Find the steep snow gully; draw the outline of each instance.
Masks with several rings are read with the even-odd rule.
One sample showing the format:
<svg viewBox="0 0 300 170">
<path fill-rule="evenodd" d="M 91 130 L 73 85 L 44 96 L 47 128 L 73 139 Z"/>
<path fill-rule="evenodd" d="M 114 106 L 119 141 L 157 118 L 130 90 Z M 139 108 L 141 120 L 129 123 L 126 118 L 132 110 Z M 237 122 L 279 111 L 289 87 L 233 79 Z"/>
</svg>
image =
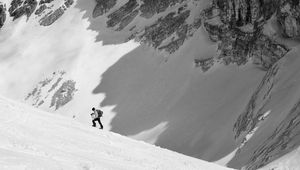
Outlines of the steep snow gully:
<svg viewBox="0 0 300 170">
<path fill-rule="evenodd" d="M 3 170 L 63 170 L 72 170 L 76 169 L 83 170 L 100 170 L 105 169 L 118 170 L 139 170 L 143 169 L 172 170 L 176 169 L 189 170 L 226 170 L 227 168 L 190 157 L 145 143 L 140 141 L 136 141 L 111 132 L 99 130 L 95 128 L 88 127 L 70 119 L 57 115 L 55 115 L 32 108 L 28 106 L 11 101 L 0 96 L 0 169 Z"/>
</svg>

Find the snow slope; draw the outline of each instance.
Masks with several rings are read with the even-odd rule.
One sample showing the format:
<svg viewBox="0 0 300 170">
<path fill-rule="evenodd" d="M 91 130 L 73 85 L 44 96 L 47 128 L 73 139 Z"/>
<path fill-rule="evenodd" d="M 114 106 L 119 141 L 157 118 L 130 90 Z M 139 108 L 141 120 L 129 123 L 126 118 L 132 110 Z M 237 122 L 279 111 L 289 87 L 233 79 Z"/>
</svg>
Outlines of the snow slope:
<svg viewBox="0 0 300 170">
<path fill-rule="evenodd" d="M 241 167 L 246 164 L 259 144 L 272 132 L 284 117 L 280 110 L 289 110 L 297 97 L 295 92 L 296 86 L 291 87 L 288 93 L 294 93 L 295 97 L 285 96 L 286 100 L 282 100 L 282 95 L 278 93 L 262 111 L 266 112 L 270 110 L 270 116 L 255 133 L 239 154 L 235 155 L 243 139 L 235 140 L 233 127 L 238 117 L 244 110 L 260 82 L 266 73 L 250 63 L 243 66 L 216 64 L 208 71 L 203 73 L 200 68 L 195 67 L 195 59 L 211 57 L 217 55 L 218 44 L 210 40 L 206 30 L 201 27 L 173 54 L 167 54 L 146 45 L 131 41 L 123 43 L 129 32 L 116 32 L 106 27 L 107 17 L 91 18 L 96 2 L 93 0 L 78 0 L 54 24 L 48 27 L 41 27 L 33 17 L 28 20 L 24 17 L 13 22 L 9 18 L 0 32 L 0 94 L 16 100 L 23 100 L 38 82 L 49 76 L 55 71 L 61 70 L 66 71 L 65 78 L 75 81 L 77 90 L 72 100 L 58 110 L 49 107 L 50 101 L 45 101 L 42 109 L 70 117 L 74 117 L 77 121 L 87 125 L 91 123 L 89 113 L 92 106 L 101 106 L 105 114 L 103 121 L 105 129 L 136 139 L 161 146 L 181 153 L 210 161 L 217 161 L 224 166 L 231 160 L 231 167 Z M 15 124 L 23 128 L 3 130 L 3 134 L 16 132 L 22 135 L 19 131 L 29 135 L 42 134 L 34 131 L 35 127 L 32 121 L 39 120 L 42 127 L 51 125 L 44 124 L 46 118 L 37 115 L 25 114 L 25 120 L 21 119 L 21 115 L 13 115 L 17 117 L 8 120 L 3 118 L 6 124 L 14 124 L 16 120 L 29 121 L 31 126 L 27 132 L 29 124 Z M 48 147 L 45 147 L 47 151 L 39 152 L 42 145 L 49 146 L 42 140 L 32 147 L 35 141 L 29 140 L 24 144 L 23 139 L 18 143 L 18 137 L 11 136 L 6 139 L 7 147 L 12 143 L 7 140 L 13 139 L 20 149 L 55 155 L 57 150 L 64 158 L 66 153 L 57 148 L 55 153 L 50 152 Z M 60 121 L 54 123 L 53 131 L 45 134 L 62 133 L 67 136 L 68 130 L 56 132 L 57 128 L 66 129 L 62 121 L 73 122 L 78 130 L 83 127 L 70 120 L 59 118 Z M 83 130 L 81 135 L 79 130 L 74 138 L 83 138 L 89 134 L 98 133 L 92 130 Z M 55 146 L 64 146 L 73 142 L 60 137 L 60 140 L 69 141 L 65 144 L 53 138 Z M 49 84 L 41 96 L 45 97 L 54 95 L 46 91 L 53 86 Z M 19 158 L 24 161 L 32 159 L 21 154 Z M 140 19 L 136 19 L 133 23 L 148 24 Z M 205 6 L 210 0 L 198 0 Z M 74 145 L 80 148 L 84 146 L 75 141 Z M 104 136 L 116 136 L 103 132 Z M 90 149 L 89 154 L 98 155 Z M 63 160 L 62 166 L 66 166 L 67 161 Z M 291 70 L 297 77 L 297 70 Z M 127 1 L 117 1 L 123 5 Z M 47 114 L 51 120 L 57 119 Z M 72 146 L 68 153 L 73 152 Z M 167 9 L 166 13 L 174 9 Z M 57 0 L 52 3 L 61 3 Z M 92 141 L 98 139 L 94 136 Z"/>
<path fill-rule="evenodd" d="M 202 27 L 186 42 L 176 54 L 169 55 L 132 41 L 125 43 L 119 40 L 124 36 L 105 28 L 105 18 L 101 17 L 93 19 L 91 15 L 95 5 L 95 1 L 78 0 L 72 8 L 68 9 L 62 17 L 49 27 L 42 27 L 37 24 L 35 18 L 30 18 L 28 22 L 24 17 L 13 22 L 7 22 L 0 32 L 0 70 L 1 74 L 0 85 L 0 93 L 5 96 L 20 101 L 34 88 L 37 83 L 58 70 L 66 70 L 66 78 L 74 80 L 78 90 L 75 94 L 73 100 L 55 112 L 70 117 L 74 116 L 80 123 L 91 124 L 89 113 L 92 106 L 101 106 L 105 114 L 103 121 L 105 128 L 117 133 L 164 147 L 188 155 L 211 161 L 215 161 L 232 152 L 237 146 L 232 129 L 234 122 L 265 73 L 251 65 L 239 67 L 233 65 L 225 66 L 216 64 L 216 66 L 206 73 L 202 73 L 201 69 L 194 66 L 194 59 L 212 56 L 216 54 L 217 44 L 210 41 L 208 35 Z M 102 39 L 114 40 L 117 44 L 103 45 Z M 48 101 L 41 108 L 48 111 L 53 111 L 53 107 L 49 109 Z M 202 0 L 204 7 L 207 0 Z"/>
<path fill-rule="evenodd" d="M 160 169 L 164 170 L 169 169 L 182 169 L 193 170 L 191 169 L 215 170 L 230 169 L 210 163 L 186 156 L 142 142 L 136 141 L 111 132 L 104 131 L 82 125 L 75 121 L 59 116 L 47 113 L 0 97 L 0 169 L 3 170 L 35 170 L 39 169 L 58 170 L 64 169 L 68 170 L 73 169 L 89 170 L 104 169 Z"/>
<path fill-rule="evenodd" d="M 66 11 L 62 17 L 57 20 L 54 24 L 48 27 L 40 26 L 34 16 L 27 20 L 25 16 L 14 21 L 9 17 L 0 32 L 0 71 L 1 75 L 0 82 L 0 94 L 15 100 L 23 101 L 29 92 L 31 92 L 38 82 L 52 75 L 52 73 L 61 70 L 66 72 L 64 79 L 70 79 L 76 82 L 75 86 L 78 90 L 75 95 L 73 101 L 68 103 L 68 106 L 60 109 L 59 113 L 71 117 L 75 115 L 77 120 L 85 124 L 90 124 L 90 119 L 89 112 L 92 106 L 98 106 L 100 102 L 106 97 L 102 94 L 96 95 L 91 94 L 93 90 L 101 80 L 101 74 L 128 52 L 136 48 L 139 44 L 131 41 L 123 44 L 113 45 L 103 45 L 102 42 L 94 42 L 98 33 L 88 29 L 90 22 L 82 17 L 86 12 L 76 8 L 75 9 L 74 5 Z M 104 108 L 106 115 L 104 123 L 106 127 L 109 127 L 109 123 L 114 114 L 111 110 L 112 106 Z M 48 104 L 43 107 L 46 111 L 54 111 Z M 62 0 L 57 0 L 52 3 L 57 6 Z M 93 0 L 83 3 L 90 4 L 96 4 Z M 52 94 L 43 94 L 43 97 Z M 50 102 L 45 101 L 46 104 Z"/>
</svg>

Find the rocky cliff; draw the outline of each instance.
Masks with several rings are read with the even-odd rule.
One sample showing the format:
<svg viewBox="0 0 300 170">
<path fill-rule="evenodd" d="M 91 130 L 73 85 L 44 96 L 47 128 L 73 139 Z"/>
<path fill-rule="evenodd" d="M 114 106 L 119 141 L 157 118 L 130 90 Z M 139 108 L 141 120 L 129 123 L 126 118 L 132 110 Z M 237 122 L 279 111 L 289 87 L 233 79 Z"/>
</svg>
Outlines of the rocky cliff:
<svg viewBox="0 0 300 170">
<path fill-rule="evenodd" d="M 297 30 L 298 4 L 292 1 L 282 1 L 254 0 L 250 1 L 240 0 L 232 0 L 228 1 L 214 0 L 209 7 L 203 10 L 197 1 L 180 0 L 162 1 L 146 1 L 139 2 L 135 0 L 130 0 L 122 6 L 117 9 L 112 10 L 117 1 L 98 1 L 94 9 L 93 17 L 98 17 L 106 14 L 108 19 L 107 26 L 117 31 L 121 31 L 127 27 L 132 33 L 127 40 L 134 39 L 146 43 L 160 50 L 164 50 L 170 53 L 174 53 L 177 50 L 184 44 L 185 40 L 192 36 L 195 31 L 200 28 L 202 22 L 212 41 L 218 42 L 219 46 L 219 55 L 213 58 L 209 58 L 211 62 L 207 65 L 208 57 L 202 60 L 196 59 L 195 65 L 202 67 L 205 72 L 216 62 L 220 62 L 226 65 L 233 63 L 239 65 L 245 64 L 250 60 L 265 70 L 269 69 L 272 65 L 286 54 L 289 49 L 285 44 L 282 44 L 272 37 L 264 33 L 264 29 L 271 17 L 276 17 L 279 26 L 284 36 L 297 37 Z M 144 18 L 153 23 L 138 29 L 133 20 L 139 17 Z M 203 11 L 196 15 L 191 16 L 193 10 Z M 166 13 L 166 8 L 172 8 L 175 12 Z M 152 20 L 155 15 L 161 16 L 156 20 Z M 189 24 L 186 20 L 190 20 Z"/>
<path fill-rule="evenodd" d="M 299 48 L 288 53 L 286 57 L 275 64 L 268 70 L 262 81 L 259 85 L 246 106 L 244 112 L 240 114 L 235 124 L 233 129 L 236 135 L 236 138 L 240 138 L 257 128 L 259 129 L 261 134 L 257 136 L 254 140 L 258 140 L 261 142 L 257 146 L 249 145 L 241 149 L 240 153 L 237 154 L 235 159 L 247 152 L 248 156 L 248 162 L 244 165 L 244 169 L 249 169 L 253 170 L 262 167 L 285 154 L 299 147 L 299 117 L 300 113 L 299 106 L 299 87 L 297 83 L 299 83 L 299 70 L 298 68 L 299 62 Z M 267 112 L 272 113 L 263 119 L 262 116 Z M 249 152 L 248 148 L 254 149 Z"/>
<path fill-rule="evenodd" d="M 41 1 L 33 0 L 12 0 L 10 4 L 1 4 L 0 2 L 0 28 L 2 27 L 5 21 L 6 17 L 6 5 L 8 6 L 8 10 L 9 16 L 13 18 L 13 20 L 15 20 L 23 16 L 27 17 L 28 20 L 32 15 L 33 14 L 38 17 L 39 17 L 39 21 L 40 25 L 47 26 L 51 25 L 53 23 L 59 18 L 63 15 L 64 11 L 68 9 L 74 2 L 73 0 L 67 0 L 61 1 L 61 5 L 57 8 L 53 3 L 54 0 L 39 0 Z"/>
<path fill-rule="evenodd" d="M 30 102 L 32 106 L 39 107 L 42 105 L 46 105 L 50 108 L 54 107 L 55 111 L 56 110 L 65 105 L 69 102 L 71 101 L 77 90 L 75 86 L 76 82 L 72 80 L 69 80 L 64 77 L 65 73 L 64 71 L 58 71 L 53 73 L 51 76 L 46 78 L 38 83 L 36 87 L 29 93 L 28 94 L 25 99 L 29 104 Z"/>
<path fill-rule="evenodd" d="M 3 26 L 6 19 L 6 8 L 4 3 L 3 5 L 0 1 L 0 28 Z"/>
</svg>

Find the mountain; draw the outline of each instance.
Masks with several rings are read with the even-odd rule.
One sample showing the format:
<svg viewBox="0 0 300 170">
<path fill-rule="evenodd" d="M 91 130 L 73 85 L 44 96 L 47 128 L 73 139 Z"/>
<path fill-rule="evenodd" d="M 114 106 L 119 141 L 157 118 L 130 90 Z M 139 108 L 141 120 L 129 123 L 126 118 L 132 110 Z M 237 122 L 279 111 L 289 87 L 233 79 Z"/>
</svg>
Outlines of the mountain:
<svg viewBox="0 0 300 170">
<path fill-rule="evenodd" d="M 1 138 L 0 147 L 0 168 L 4 170 L 19 169 L 29 169 L 33 170 L 38 169 L 47 169 L 51 170 L 68 169 L 80 169 L 84 170 L 97 169 L 122 169 L 126 170 L 139 169 L 159 169 L 163 170 L 172 169 L 189 169 L 218 170 L 223 170 L 230 169 L 224 167 L 203 161 L 161 148 L 142 142 L 133 140 L 114 133 L 85 126 L 73 120 L 38 110 L 0 97 L 0 117 L 1 127 L 0 134 Z"/>
<path fill-rule="evenodd" d="M 0 69 L 1 73 L 0 92 L 4 96 L 21 101 L 50 112 L 72 118 L 86 125 L 92 124 L 89 115 L 92 107 L 99 107 L 104 110 L 104 128 L 116 133 L 163 147 L 187 155 L 239 169 L 258 169 L 276 160 L 293 160 L 295 156 L 281 157 L 289 153 L 296 153 L 299 146 L 298 128 L 299 82 L 298 60 L 299 40 L 299 2 L 294 0 L 227 0 L 163 0 L 95 0 L 86 1 L 52 0 L 5 0 L 0 4 Z M 292 161 L 286 161 L 282 169 L 293 165 Z"/>
</svg>

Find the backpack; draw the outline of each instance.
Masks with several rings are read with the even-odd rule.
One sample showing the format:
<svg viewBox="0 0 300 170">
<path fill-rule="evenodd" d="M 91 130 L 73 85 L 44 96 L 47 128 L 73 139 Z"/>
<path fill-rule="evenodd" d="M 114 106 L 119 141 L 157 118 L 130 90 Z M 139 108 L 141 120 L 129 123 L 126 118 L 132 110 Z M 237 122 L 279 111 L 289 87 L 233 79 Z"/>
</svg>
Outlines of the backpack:
<svg viewBox="0 0 300 170">
<path fill-rule="evenodd" d="M 98 114 L 98 117 L 102 117 L 103 113 L 104 112 L 100 110 L 96 110 Z"/>
</svg>

